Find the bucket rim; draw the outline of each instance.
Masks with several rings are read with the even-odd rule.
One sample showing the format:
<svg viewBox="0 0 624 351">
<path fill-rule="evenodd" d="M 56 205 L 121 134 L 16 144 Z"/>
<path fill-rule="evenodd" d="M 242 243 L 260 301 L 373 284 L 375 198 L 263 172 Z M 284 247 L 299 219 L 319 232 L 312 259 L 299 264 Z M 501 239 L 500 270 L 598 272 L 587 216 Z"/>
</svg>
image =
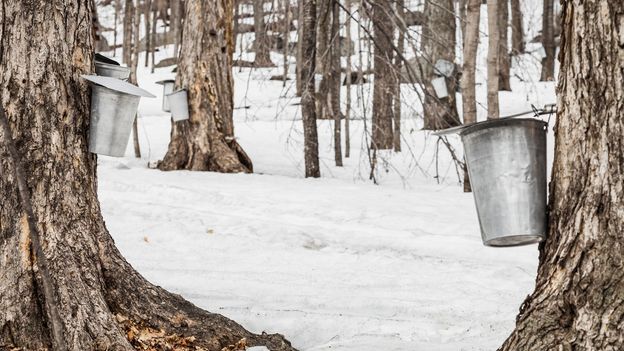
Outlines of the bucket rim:
<svg viewBox="0 0 624 351">
<path fill-rule="evenodd" d="M 113 65 L 117 66 L 121 66 L 119 62 L 118 62 L 113 59 L 99 53 L 96 53 L 94 56 L 94 61 L 97 63 L 104 63 Z"/>
<path fill-rule="evenodd" d="M 484 129 L 505 126 L 512 124 L 521 124 L 526 122 L 540 124 L 544 127 L 548 127 L 548 123 L 536 118 L 522 118 L 509 117 L 505 118 L 500 118 L 494 119 L 462 125 L 441 130 L 434 132 L 433 135 L 440 136 L 451 134 L 458 134 L 462 136 Z"/>
<path fill-rule="evenodd" d="M 165 95 L 166 97 L 171 96 L 179 94 L 185 92 L 183 93 L 188 93 L 188 90 L 186 89 L 179 89 L 177 90 Z"/>
<path fill-rule="evenodd" d="M 99 61 L 97 61 L 96 60 L 95 65 L 98 66 L 112 70 L 124 72 L 130 72 L 131 69 L 128 67 L 122 66 L 118 64 L 117 65 Z"/>
<path fill-rule="evenodd" d="M 155 82 L 156 84 L 163 85 L 167 83 L 175 83 L 175 79 L 162 79 L 164 80 L 160 80 Z"/>
<path fill-rule="evenodd" d="M 101 76 L 93 75 L 82 75 L 81 77 L 86 80 L 93 84 L 99 85 L 114 91 L 125 94 L 130 95 L 141 97 L 155 98 L 156 96 L 145 90 L 137 86 L 116 78 L 110 77 Z"/>
</svg>

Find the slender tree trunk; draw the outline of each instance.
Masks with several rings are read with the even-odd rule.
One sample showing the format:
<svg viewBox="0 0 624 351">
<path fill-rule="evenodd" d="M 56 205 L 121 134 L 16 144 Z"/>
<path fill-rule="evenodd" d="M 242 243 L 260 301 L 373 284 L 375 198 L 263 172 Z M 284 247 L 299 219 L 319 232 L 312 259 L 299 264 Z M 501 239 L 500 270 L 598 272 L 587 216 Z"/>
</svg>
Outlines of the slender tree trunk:
<svg viewBox="0 0 624 351">
<path fill-rule="evenodd" d="M 156 42 L 157 25 L 158 23 L 157 9 L 153 7 L 152 12 L 152 17 L 151 22 L 152 20 L 151 31 L 151 45 L 150 43 L 151 51 L 151 58 L 152 64 L 151 69 L 151 73 L 154 73 L 156 64 L 155 60 Z"/>
<path fill-rule="evenodd" d="M 331 44 L 331 67 L 329 83 L 330 83 L 329 96 L 329 101 L 334 124 L 334 144 L 335 164 L 339 167 L 343 166 L 342 154 L 341 119 L 340 101 L 341 71 L 340 22 L 340 5 L 339 0 L 332 0 L 332 6 Z"/>
<path fill-rule="evenodd" d="M 229 173 L 242 172 L 252 172 L 252 162 L 234 138 L 233 113 L 233 90 L 232 69 L 233 39 L 233 8 L 230 0 L 218 0 L 216 6 L 208 0 L 190 0 L 187 5 L 184 34 L 181 55 L 179 62 L 176 86 L 188 90 L 190 120 L 180 122 L 173 122 L 169 148 L 164 158 L 159 164 L 160 170 L 178 170 L 183 169 L 199 171 L 212 171 Z"/>
<path fill-rule="evenodd" d="M 373 25 L 374 57 L 374 78 L 373 97 L 372 132 L 372 148 L 376 150 L 393 148 L 393 126 L 392 124 L 393 116 L 392 102 L 395 89 L 396 72 L 393 71 L 393 47 L 394 27 L 393 20 L 390 16 L 392 10 L 384 0 L 370 0 L 372 11 L 371 17 Z"/>
<path fill-rule="evenodd" d="M 524 33 L 523 24 L 523 15 L 521 7 L 521 0 L 511 0 L 511 7 L 512 29 L 512 54 L 515 55 L 523 54 L 525 51 Z"/>
<path fill-rule="evenodd" d="M 63 349 L 52 342 L 51 320 L 59 322 L 61 335 L 67 349 L 73 351 L 96 350 L 114 350 L 129 351 L 143 348 L 130 333 L 131 327 L 146 333 L 148 327 L 163 333 L 163 337 L 149 340 L 157 350 L 165 350 L 165 342 L 171 342 L 170 347 L 219 351 L 246 338 L 248 346 L 264 345 L 273 350 L 292 351 L 293 347 L 279 335 L 255 335 L 222 316 L 201 310 L 181 298 L 149 283 L 130 266 L 116 248 L 105 226 L 97 196 L 96 157 L 88 152 L 90 88 L 80 75 L 93 72 L 93 45 L 90 0 L 40 0 L 5 2 L 0 11 L 0 95 L 9 98 L 2 99 L 11 136 L 14 140 L 26 186 L 21 186 L 15 176 L 15 164 L 9 161 L 5 144 L 0 146 L 0 193 L 2 197 L 0 210 L 0 349 L 42 350 Z M 54 301 L 46 300 L 37 282 L 42 272 L 36 268 L 42 258 L 46 259 Z M 38 251 L 30 233 L 36 229 L 40 236 L 41 251 L 35 263 L 32 250 Z M 30 206 L 23 199 L 24 187 L 28 189 Z M 50 302 L 57 306 L 57 313 L 51 313 Z M 6 133 L 1 133 L 4 141 L 8 139 Z"/>
<path fill-rule="evenodd" d="M 151 49 L 151 19 L 150 17 L 152 4 L 152 0 L 145 0 L 143 7 L 144 13 L 143 11 L 144 16 L 145 36 L 145 62 L 144 66 L 147 67 L 149 66 L 149 60 Z M 140 40 L 140 38 L 137 39 Z"/>
<path fill-rule="evenodd" d="M 273 67 L 275 66 L 271 60 L 270 55 L 270 45 L 264 18 L 265 15 L 264 10 L 264 0 L 253 0 L 254 21 L 255 35 L 254 47 L 255 53 L 255 58 L 254 63 L 255 67 Z"/>
<path fill-rule="evenodd" d="M 457 83 L 454 78 L 446 78 L 448 97 L 439 98 L 436 94 L 431 81 L 436 77 L 433 66 L 440 58 L 450 62 L 455 62 L 456 26 L 454 4 L 453 0 L 434 1 L 426 0 L 424 13 L 427 20 L 423 30 L 423 36 L 427 38 L 424 44 L 425 57 L 430 63 L 423 67 L 425 81 L 424 123 L 424 129 L 428 130 L 449 128 L 461 124 L 457 111 L 455 94 Z"/>
<path fill-rule="evenodd" d="M 298 10 L 297 33 L 298 41 L 297 39 L 296 70 L 296 80 L 297 78 L 296 87 L 296 95 L 301 98 L 305 84 L 302 78 L 302 70 L 301 66 L 303 62 L 303 51 L 302 47 L 303 39 L 303 31 L 302 33 L 304 19 L 303 16 L 303 0 L 297 0 Z"/>
<path fill-rule="evenodd" d="M 393 105 L 393 147 L 395 152 L 401 152 L 401 81 L 397 78 L 395 81 L 395 89 Z M 399 30 L 397 48 L 400 53 L 404 55 L 405 45 L 405 32 L 400 25 Z M 397 0 L 397 13 L 400 21 L 404 22 L 405 14 L 404 7 L 405 9 L 405 0 Z M 396 72 L 401 72 L 403 63 L 402 58 L 398 55 L 395 56 L 395 68 Z"/>
<path fill-rule="evenodd" d="M 137 85 L 137 74 L 138 64 L 140 56 L 139 48 L 140 36 L 140 16 L 141 18 L 140 5 L 141 5 L 140 0 L 136 0 L 134 15 L 133 30 L 133 40 L 132 44 L 133 48 L 132 60 L 131 69 L 131 82 Z M 141 158 L 140 146 L 138 132 L 138 113 L 137 113 L 134 120 L 133 124 L 132 133 L 133 143 L 135 158 Z M 147 51 L 146 56 L 147 58 Z"/>
<path fill-rule="evenodd" d="M 134 0 L 126 0 L 124 8 L 123 29 L 124 34 L 122 47 L 123 51 L 122 55 L 123 57 L 123 63 L 130 66 L 132 63 L 132 50 L 133 52 L 132 39 L 133 31 L 134 13 L 135 9 L 134 4 Z"/>
<path fill-rule="evenodd" d="M 322 79 L 317 90 L 317 105 L 316 114 L 318 119 L 333 119 L 333 114 L 331 104 L 331 95 L 330 91 L 332 88 L 333 50 L 332 21 L 332 6 L 333 0 L 326 0 L 317 3 L 317 45 L 316 72 L 322 75 Z"/>
<path fill-rule="evenodd" d="M 498 27 L 500 36 L 498 48 L 499 48 L 499 91 L 511 91 L 510 80 L 511 57 L 509 51 L 508 29 L 509 25 L 509 0 L 504 0 L 499 2 L 498 7 L 499 22 Z"/>
<path fill-rule="evenodd" d="M 542 38 L 542 44 L 545 51 L 546 57 L 542 59 L 542 64 L 541 81 L 554 81 L 555 52 L 556 50 L 554 39 L 554 0 L 543 0 L 543 15 Z"/>
<path fill-rule="evenodd" d="M 171 32 L 173 36 L 174 50 L 174 57 L 179 57 L 179 49 L 180 41 L 178 40 L 179 36 L 180 27 L 179 26 L 179 19 L 181 15 L 181 0 L 172 0 L 170 3 L 171 10 L 170 13 L 170 20 L 169 25 L 170 23 Z"/>
<path fill-rule="evenodd" d="M 117 34 L 120 9 L 121 5 L 121 1 L 119 0 L 114 0 L 114 19 L 113 46 L 113 56 L 116 56 L 117 50 Z"/>
<path fill-rule="evenodd" d="M 350 129 L 351 107 L 351 94 L 352 80 L 351 76 L 352 72 L 352 62 L 351 47 L 352 43 L 351 26 L 351 18 L 350 14 L 351 10 L 351 0 L 346 0 L 345 5 L 349 12 L 346 16 L 345 28 L 346 46 L 347 54 L 346 61 L 346 99 L 345 122 L 345 127 L 344 131 L 345 137 L 345 157 L 350 158 Z"/>
<path fill-rule="evenodd" d="M 488 44 L 487 67 L 487 93 L 488 119 L 494 119 L 499 117 L 499 100 L 498 96 L 499 88 L 499 48 L 498 50 L 500 36 L 498 26 L 498 0 L 487 0 L 488 28 Z"/>
<path fill-rule="evenodd" d="M 315 85 L 316 45 L 316 0 L 302 0 L 303 7 L 302 48 L 302 55 L 305 59 L 301 66 L 301 73 L 303 86 L 302 105 L 302 109 L 304 136 L 305 177 L 320 177 L 320 172 L 318 148 L 318 136 L 316 120 Z"/>
<path fill-rule="evenodd" d="M 555 156 L 550 187 L 550 202 L 549 235 L 544 244 L 540 245 L 540 260 L 535 290 L 521 306 L 515 330 L 500 349 L 504 351 L 581 350 L 619 351 L 624 349 L 624 251 L 624 214 L 622 200 L 624 189 L 624 92 L 622 83 L 624 79 L 623 19 L 624 3 L 620 1 L 589 0 L 585 1 L 563 1 L 563 19 L 558 92 L 558 116 L 555 128 Z"/>
<path fill-rule="evenodd" d="M 288 78 L 289 58 L 289 48 L 290 26 L 290 0 L 283 0 L 284 16 L 284 21 L 283 44 L 283 53 L 284 57 L 283 68 L 283 87 L 286 87 L 286 83 Z"/>
<path fill-rule="evenodd" d="M 475 123 L 477 119 L 476 86 L 476 61 L 479 39 L 479 33 L 480 13 L 482 0 L 468 0 L 466 7 L 466 15 L 463 46 L 463 68 L 461 80 L 463 123 L 466 124 Z M 468 172 L 464 168 L 464 192 L 471 192 L 471 187 Z"/>
</svg>

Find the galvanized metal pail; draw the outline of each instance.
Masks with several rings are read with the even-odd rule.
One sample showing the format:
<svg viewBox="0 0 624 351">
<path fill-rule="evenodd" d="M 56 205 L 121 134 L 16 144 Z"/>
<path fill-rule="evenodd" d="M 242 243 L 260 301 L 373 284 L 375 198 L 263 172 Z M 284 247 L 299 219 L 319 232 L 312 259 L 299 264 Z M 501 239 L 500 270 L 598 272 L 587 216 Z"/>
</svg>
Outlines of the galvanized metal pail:
<svg viewBox="0 0 624 351">
<path fill-rule="evenodd" d="M 171 112 L 171 110 L 169 104 L 168 99 L 166 96 L 170 94 L 174 91 L 175 81 L 176 80 L 170 79 L 165 79 L 167 80 L 162 80 L 155 83 L 162 85 L 163 85 L 163 93 L 162 110 L 165 112 Z"/>
<path fill-rule="evenodd" d="M 547 180 L 546 145 L 547 123 L 536 119 L 516 119 L 508 118 L 476 123 L 461 129 L 460 133 L 464 147 L 466 161 L 479 219 L 483 243 L 488 246 L 495 246 L 499 247 L 525 245 L 539 242 L 545 239 L 547 231 Z"/>
<path fill-rule="evenodd" d="M 435 64 L 434 67 L 434 73 L 448 78 L 452 77 L 453 74 L 455 69 L 455 64 L 452 62 L 442 59 L 438 59 Z"/>
<path fill-rule="evenodd" d="M 129 79 L 130 73 L 131 72 L 130 68 L 112 64 L 96 61 L 95 64 L 96 74 L 100 76 L 109 77 L 120 79 L 125 81 Z"/>
<path fill-rule="evenodd" d="M 183 89 L 184 90 L 179 90 L 170 94 L 166 95 L 171 110 L 171 114 L 174 121 L 181 121 L 189 119 L 188 96 L 187 91 Z"/>
<path fill-rule="evenodd" d="M 448 89 L 446 83 L 446 81 L 444 77 L 438 77 L 433 79 L 432 78 L 431 82 L 437 97 L 440 98 L 445 98 L 449 96 Z"/>
<path fill-rule="evenodd" d="M 124 156 L 133 123 L 141 97 L 155 97 L 148 92 L 134 85 L 112 77 L 90 76 L 81 76 L 92 83 L 91 111 L 89 145 L 89 152 L 117 157 Z"/>
</svg>

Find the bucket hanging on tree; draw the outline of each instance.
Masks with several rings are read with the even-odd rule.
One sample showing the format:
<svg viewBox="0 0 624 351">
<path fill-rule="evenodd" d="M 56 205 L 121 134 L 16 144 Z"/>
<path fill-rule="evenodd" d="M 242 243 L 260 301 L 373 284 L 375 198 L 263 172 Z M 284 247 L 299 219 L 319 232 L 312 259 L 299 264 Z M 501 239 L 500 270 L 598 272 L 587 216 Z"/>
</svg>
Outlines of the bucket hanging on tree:
<svg viewBox="0 0 624 351">
<path fill-rule="evenodd" d="M 467 166 L 479 220 L 483 243 L 488 246 L 502 247 L 523 245 L 537 243 L 545 239 L 547 232 L 547 178 L 546 145 L 547 123 L 540 120 L 528 118 L 519 119 L 507 118 L 476 123 L 439 132 L 438 135 L 459 132 L 463 143 Z"/>
<path fill-rule="evenodd" d="M 188 120 L 189 118 L 188 95 L 186 90 L 182 89 L 167 95 L 166 95 L 171 111 L 172 118 L 175 122 L 179 121 Z"/>
<path fill-rule="evenodd" d="M 93 153 L 117 157 L 124 156 L 133 123 L 141 97 L 156 97 L 148 92 L 136 86 L 116 78 L 99 76 L 83 75 L 82 77 L 90 82 L 92 87 L 89 151 Z"/>
<path fill-rule="evenodd" d="M 175 82 L 175 80 L 171 79 L 166 79 L 156 82 L 156 83 L 163 86 L 163 93 L 162 110 L 165 112 L 171 112 L 171 111 L 168 100 L 167 95 L 171 94 L 174 90 Z"/>
</svg>

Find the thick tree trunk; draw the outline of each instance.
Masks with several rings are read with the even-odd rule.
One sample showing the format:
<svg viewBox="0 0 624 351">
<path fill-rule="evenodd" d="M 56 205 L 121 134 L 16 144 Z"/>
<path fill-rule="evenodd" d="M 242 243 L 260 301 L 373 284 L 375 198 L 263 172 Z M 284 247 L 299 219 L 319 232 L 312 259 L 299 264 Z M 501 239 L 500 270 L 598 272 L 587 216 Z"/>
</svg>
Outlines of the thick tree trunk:
<svg viewBox="0 0 624 351">
<path fill-rule="evenodd" d="M 500 36 L 499 43 L 499 91 L 511 91 L 510 80 L 511 57 L 509 51 L 508 29 L 509 25 L 509 0 L 499 1 L 498 8 L 499 21 L 498 28 Z"/>
<path fill-rule="evenodd" d="M 302 45 L 302 56 L 306 59 L 301 65 L 301 73 L 303 90 L 301 107 L 302 109 L 304 136 L 304 145 L 305 177 L 320 177 L 320 171 L 318 147 L 318 136 L 316 120 L 315 83 L 316 47 L 316 0 L 302 0 L 303 9 Z"/>
<path fill-rule="evenodd" d="M 543 12 L 542 35 L 542 43 L 546 56 L 542 60 L 541 81 L 554 81 L 555 54 L 556 48 L 554 40 L 554 0 L 543 0 Z"/>
<path fill-rule="evenodd" d="M 476 59 L 479 40 L 479 32 L 480 12 L 482 0 L 468 0 L 466 7 L 466 15 L 463 46 L 463 68 L 461 81 L 463 119 L 463 124 L 469 124 L 477 121 L 476 86 Z M 464 171 L 464 192 L 471 192 L 470 180 L 466 168 Z"/>
<path fill-rule="evenodd" d="M 498 0 L 488 0 L 487 3 L 488 25 L 488 43 L 487 66 L 487 95 L 488 119 L 494 119 L 499 117 L 499 100 L 498 96 L 499 88 L 499 39 L 500 39 L 498 26 L 499 22 L 498 17 Z"/>
<path fill-rule="evenodd" d="M 232 116 L 233 108 L 233 88 L 232 71 L 233 31 L 232 26 L 233 8 L 230 0 L 209 1 L 205 0 L 190 0 L 186 5 L 187 10 L 182 48 L 178 69 L 177 86 L 188 90 L 190 120 L 172 123 L 171 139 L 167 153 L 158 166 L 161 170 L 178 170 L 183 169 L 201 171 L 212 171 L 229 173 L 240 172 L 252 172 L 252 162 L 234 138 L 234 129 Z"/>
<path fill-rule="evenodd" d="M 270 57 L 270 45 L 264 18 L 264 0 L 253 0 L 254 22 L 255 35 L 254 48 L 255 53 L 254 66 L 257 67 L 273 67 L 275 66 Z"/>
<path fill-rule="evenodd" d="M 523 54 L 525 51 L 524 33 L 523 24 L 523 15 L 521 7 L 521 0 L 511 0 L 511 7 L 512 29 L 512 54 L 515 55 Z"/>
<path fill-rule="evenodd" d="M 624 78 L 624 3 L 620 1 L 588 0 L 584 1 L 563 1 L 563 29 L 558 90 L 558 116 L 556 126 L 555 158 L 550 189 L 549 237 L 540 248 L 540 261 L 535 291 L 522 305 L 515 330 L 500 349 L 504 351 L 581 350 L 619 351 L 624 349 L 624 216 L 622 197 L 624 190 L 624 89 Z"/>
<path fill-rule="evenodd" d="M 387 2 L 382 0 L 369 0 L 372 7 L 372 12 L 371 17 L 373 25 L 374 57 L 374 77 L 373 100 L 372 123 L 372 148 L 376 150 L 393 148 L 393 113 L 392 104 L 397 77 L 397 73 L 393 69 L 393 54 L 394 22 L 390 15 L 392 11 Z"/>
<path fill-rule="evenodd" d="M 440 58 L 450 62 L 455 62 L 456 26 L 454 0 L 434 1 L 426 0 L 424 13 L 427 21 L 423 29 L 423 37 L 427 38 L 424 42 L 424 50 L 425 56 L 429 63 L 423 67 L 423 71 L 425 79 L 424 124 L 424 129 L 429 130 L 442 129 L 460 125 L 456 104 L 456 89 L 457 83 L 454 78 L 446 79 L 448 96 L 440 99 L 436 94 L 431 81 L 437 76 L 434 71 L 434 65 Z"/>
<path fill-rule="evenodd" d="M 181 350 L 183 342 L 189 343 L 188 349 L 200 348 L 217 351 L 246 337 L 247 345 L 265 345 L 272 350 L 294 350 L 280 335 L 254 335 L 222 316 L 202 311 L 181 298 L 147 282 L 121 256 L 105 227 L 97 198 L 96 157 L 87 151 L 90 102 L 89 87 L 79 75 L 92 72 L 93 41 L 90 18 L 90 1 L 41 0 L 26 2 L 7 2 L 0 9 L 0 89 L 12 134 L 28 184 L 33 211 L 54 290 L 62 336 L 69 350 L 134 350 L 142 347 L 140 339 L 130 337 L 132 328 L 141 332 L 152 327 L 154 337 L 143 341 L 151 343 L 153 349 L 165 349 L 165 338 Z M 0 349 L 48 350 L 52 347 L 48 301 L 43 301 L 41 290 L 33 278 L 41 274 L 34 266 L 29 237 L 30 229 L 18 191 L 14 166 L 7 158 L 4 143 L 0 143 L 0 195 L 0 311 Z M 160 330 L 164 336 L 156 337 Z"/>
</svg>

